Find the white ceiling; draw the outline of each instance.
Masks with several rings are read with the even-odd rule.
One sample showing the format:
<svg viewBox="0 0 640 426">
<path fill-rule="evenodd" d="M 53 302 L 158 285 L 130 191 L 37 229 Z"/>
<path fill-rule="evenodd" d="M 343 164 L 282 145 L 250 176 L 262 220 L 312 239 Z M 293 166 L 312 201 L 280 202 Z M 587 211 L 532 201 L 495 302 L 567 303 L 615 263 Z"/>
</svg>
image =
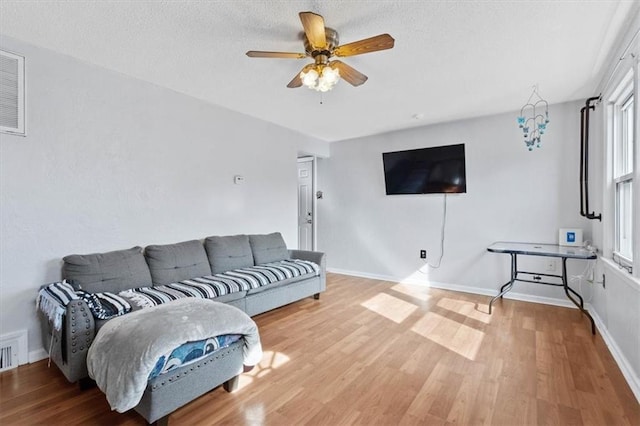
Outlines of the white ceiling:
<svg viewBox="0 0 640 426">
<path fill-rule="evenodd" d="M 538 84 L 540 94 L 552 104 L 593 96 L 617 41 L 638 11 L 638 1 L 382 1 L 317 1 L 213 1 L 83 0 L 67 1 L 1 0 L 0 5 L 0 33 L 132 76 L 329 142 L 393 130 L 520 109 L 530 95 L 532 86 Z M 246 50 L 303 52 L 299 11 L 313 11 L 324 16 L 325 24 L 339 31 L 341 44 L 388 32 L 396 40 L 394 49 L 342 59 L 347 63 L 370 77 L 364 85 L 355 88 L 342 81 L 321 99 L 318 93 L 305 88 L 289 89 L 285 86 L 309 60 L 247 58 Z"/>
</svg>

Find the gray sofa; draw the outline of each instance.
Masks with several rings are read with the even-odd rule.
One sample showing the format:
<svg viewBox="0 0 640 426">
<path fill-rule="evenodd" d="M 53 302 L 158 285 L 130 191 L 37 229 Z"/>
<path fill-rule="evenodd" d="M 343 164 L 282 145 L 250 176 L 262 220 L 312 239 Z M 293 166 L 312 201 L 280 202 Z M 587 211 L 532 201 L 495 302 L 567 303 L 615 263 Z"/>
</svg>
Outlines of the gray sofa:
<svg viewBox="0 0 640 426">
<path fill-rule="evenodd" d="M 325 255 L 321 252 L 288 250 L 280 233 L 262 235 L 215 236 L 173 244 L 147 246 L 144 250 L 140 247 L 110 252 L 84 255 L 71 255 L 64 258 L 63 277 L 78 289 L 91 293 L 106 292 L 118 293 L 134 288 L 164 285 L 241 268 L 289 259 L 299 259 L 314 262 L 320 267 L 319 275 L 292 278 L 244 291 L 235 291 L 212 299 L 237 307 L 251 316 L 312 296 L 317 299 L 326 288 Z M 232 390 L 242 366 L 242 350 L 237 344 L 221 351 L 215 352 L 194 365 L 178 368 L 171 373 L 152 379 L 137 409 L 149 422 L 154 422 L 195 398 L 224 383 L 227 390 Z M 83 381 L 88 378 L 86 363 L 87 352 L 98 330 L 107 320 L 95 319 L 85 301 L 73 300 L 67 304 L 61 329 L 57 331 L 46 315 L 39 311 L 44 347 L 50 349 L 50 357 L 70 382 Z"/>
</svg>

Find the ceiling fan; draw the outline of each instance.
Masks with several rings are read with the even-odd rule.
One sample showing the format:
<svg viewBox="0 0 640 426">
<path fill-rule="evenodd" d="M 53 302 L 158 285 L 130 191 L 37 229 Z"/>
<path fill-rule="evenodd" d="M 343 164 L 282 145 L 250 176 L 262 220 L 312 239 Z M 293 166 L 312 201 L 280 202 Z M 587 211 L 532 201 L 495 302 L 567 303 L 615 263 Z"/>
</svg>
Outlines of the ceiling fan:
<svg viewBox="0 0 640 426">
<path fill-rule="evenodd" d="M 337 82 L 341 78 L 354 86 L 358 86 L 367 81 L 368 77 L 340 60 L 330 60 L 333 56 L 345 57 L 394 48 L 394 39 L 387 33 L 339 46 L 339 39 L 337 31 L 324 25 L 324 20 L 322 16 L 311 12 L 300 12 L 299 14 L 304 31 L 304 41 L 305 53 L 254 51 L 245 52 L 247 56 L 257 58 L 270 58 L 303 59 L 309 57 L 313 59 L 315 63 L 306 65 L 289 83 L 286 87 L 295 88 L 304 85 L 315 90 L 325 92 L 331 89 Z"/>
</svg>

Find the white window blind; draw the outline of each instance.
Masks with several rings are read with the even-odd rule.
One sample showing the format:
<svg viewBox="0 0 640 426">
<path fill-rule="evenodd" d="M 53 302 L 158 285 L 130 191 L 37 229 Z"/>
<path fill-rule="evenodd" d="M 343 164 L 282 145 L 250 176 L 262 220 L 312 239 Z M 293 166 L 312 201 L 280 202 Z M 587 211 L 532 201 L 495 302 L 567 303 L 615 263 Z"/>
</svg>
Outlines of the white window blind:
<svg viewBox="0 0 640 426">
<path fill-rule="evenodd" d="M 24 57 L 6 51 L 0 50 L 0 132 L 19 135 L 25 135 L 25 110 Z"/>
</svg>

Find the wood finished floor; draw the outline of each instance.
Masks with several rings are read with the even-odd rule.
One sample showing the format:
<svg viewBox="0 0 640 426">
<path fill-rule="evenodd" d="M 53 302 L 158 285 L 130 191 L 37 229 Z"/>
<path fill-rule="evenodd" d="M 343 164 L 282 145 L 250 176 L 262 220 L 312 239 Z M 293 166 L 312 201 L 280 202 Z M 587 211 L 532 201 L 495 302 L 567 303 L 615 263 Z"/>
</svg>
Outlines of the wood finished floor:
<svg viewBox="0 0 640 426">
<path fill-rule="evenodd" d="M 402 424 L 455 425 L 640 425 L 640 407 L 599 334 L 592 337 L 588 321 L 577 310 L 508 300 L 500 302 L 488 316 L 488 297 L 330 274 L 326 291 L 318 302 L 310 298 L 253 318 L 259 326 L 265 356 L 259 366 L 241 378 L 239 391 L 229 394 L 220 387 L 173 413 L 169 420 L 172 425 L 236 424 L 241 425 L 391 425 Z M 146 421 L 133 411 L 123 414 L 111 412 L 102 393 L 96 388 L 84 391 L 67 382 L 55 366 L 48 368 L 46 360 L 0 374 L 0 424 L 51 424 L 142 425 Z"/>
</svg>

